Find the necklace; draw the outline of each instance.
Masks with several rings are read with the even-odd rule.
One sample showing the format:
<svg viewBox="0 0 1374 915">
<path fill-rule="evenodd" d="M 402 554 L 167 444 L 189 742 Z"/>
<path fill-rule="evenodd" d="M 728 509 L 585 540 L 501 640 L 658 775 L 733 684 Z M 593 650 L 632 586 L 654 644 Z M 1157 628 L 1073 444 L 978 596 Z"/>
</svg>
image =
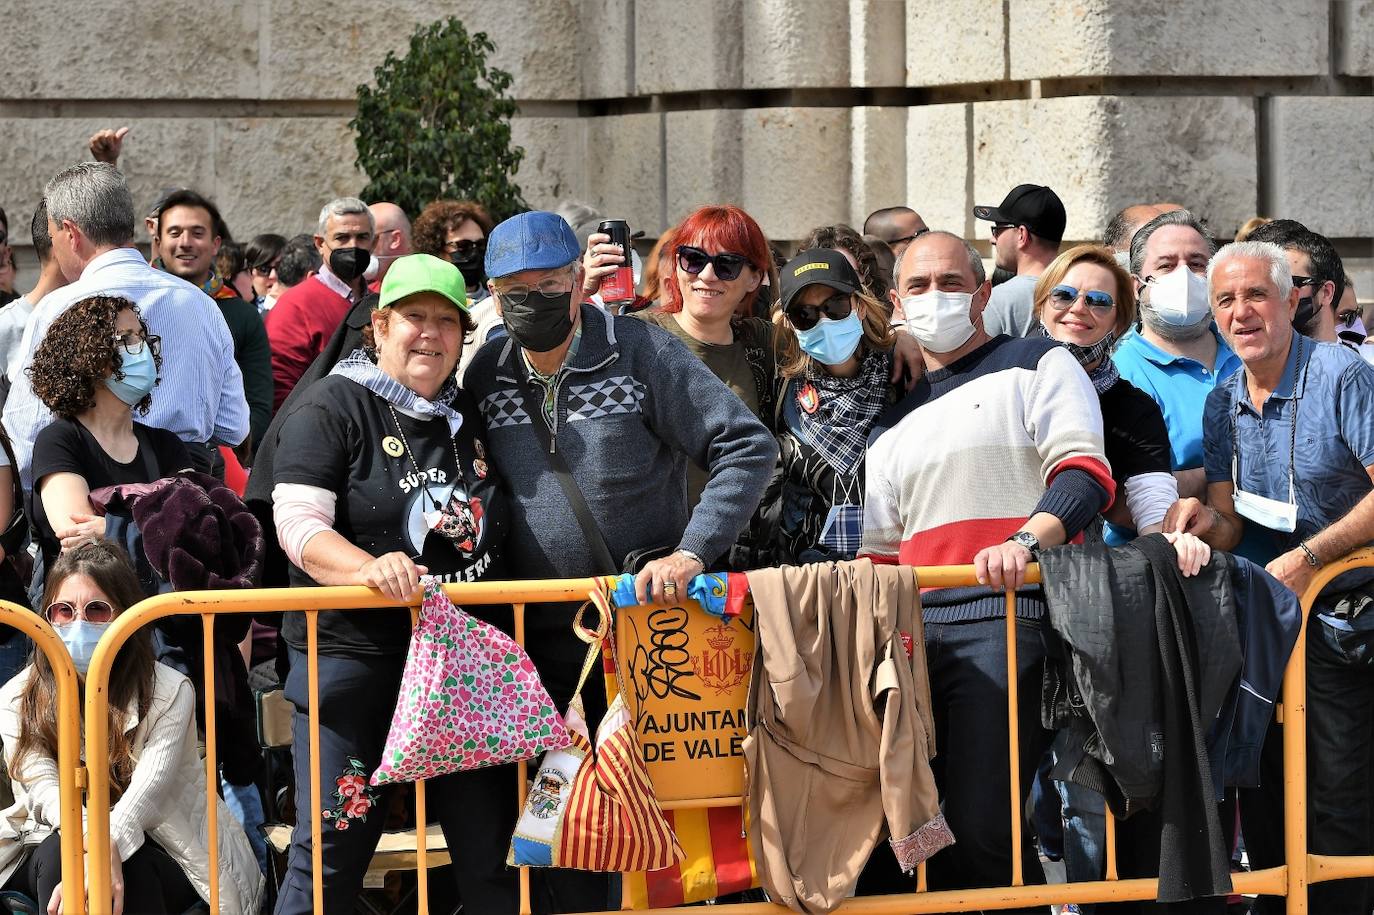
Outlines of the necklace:
<svg viewBox="0 0 1374 915">
<path fill-rule="evenodd" d="M 430 530 L 444 537 L 465 553 L 470 554 L 475 551 L 480 532 L 482 512 L 480 500 L 470 497 L 465 500 L 453 494 L 445 506 L 431 492 L 428 483 L 428 474 L 420 468 L 407 439 L 394 406 L 388 403 L 388 407 L 406 453 L 419 478 L 422 491 L 432 506 L 432 510 L 425 513 L 425 521 Z M 467 483 L 455 441 L 449 438 L 458 478 L 467 490 Z"/>
</svg>

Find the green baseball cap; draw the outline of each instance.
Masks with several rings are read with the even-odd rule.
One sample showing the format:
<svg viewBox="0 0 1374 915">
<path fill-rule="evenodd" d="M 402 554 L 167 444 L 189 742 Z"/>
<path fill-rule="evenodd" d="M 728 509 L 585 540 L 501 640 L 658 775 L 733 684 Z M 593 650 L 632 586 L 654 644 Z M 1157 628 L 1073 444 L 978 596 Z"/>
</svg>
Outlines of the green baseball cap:
<svg viewBox="0 0 1374 915">
<path fill-rule="evenodd" d="M 405 298 L 419 293 L 432 292 L 443 296 L 464 312 L 469 311 L 466 293 L 466 285 L 460 270 L 450 262 L 429 254 L 418 253 L 400 257 L 395 260 L 387 272 L 382 283 L 377 309 L 388 308 Z"/>
</svg>

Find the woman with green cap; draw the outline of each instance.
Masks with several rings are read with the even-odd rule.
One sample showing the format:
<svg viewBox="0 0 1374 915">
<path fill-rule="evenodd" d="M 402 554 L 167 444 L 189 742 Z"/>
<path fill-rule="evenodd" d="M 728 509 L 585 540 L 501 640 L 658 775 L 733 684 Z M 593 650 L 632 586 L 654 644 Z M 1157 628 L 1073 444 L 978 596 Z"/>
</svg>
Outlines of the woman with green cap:
<svg viewBox="0 0 1374 915">
<path fill-rule="evenodd" d="M 471 329 L 464 279 L 455 265 L 428 254 L 399 257 L 384 279 L 363 347 L 343 360 L 292 408 L 279 429 L 273 473 L 273 508 L 278 537 L 291 564 L 292 585 L 368 585 L 394 601 L 415 596 L 422 573 L 457 582 L 506 577 L 502 553 L 508 510 L 503 487 L 488 459 L 482 414 L 454 379 L 466 332 Z M 323 815 L 323 875 L 325 911 L 350 911 L 383 828 L 388 790 L 367 785 L 384 746 L 409 645 L 410 615 L 394 608 L 318 614 L 320 777 L 326 811 L 310 810 L 308 691 L 304 613 L 286 613 L 282 630 L 292 660 L 284 694 L 295 706 L 294 745 L 297 820 L 277 914 L 312 911 L 311 815 Z M 428 783 L 430 804 L 445 831 L 459 892 L 472 912 L 514 912 L 518 901 L 515 874 L 504 867 L 504 847 L 491 837 L 512 832 L 516 814 L 514 773 L 506 766 L 449 775 Z M 478 607 L 469 610 L 508 630 L 511 612 Z"/>
</svg>

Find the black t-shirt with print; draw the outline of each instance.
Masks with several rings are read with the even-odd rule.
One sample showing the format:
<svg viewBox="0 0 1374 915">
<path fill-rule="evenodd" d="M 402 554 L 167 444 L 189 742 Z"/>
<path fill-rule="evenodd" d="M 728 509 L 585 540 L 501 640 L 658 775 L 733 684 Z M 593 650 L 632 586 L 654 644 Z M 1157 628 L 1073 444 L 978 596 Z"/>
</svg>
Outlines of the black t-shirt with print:
<svg viewBox="0 0 1374 915">
<path fill-rule="evenodd" d="M 334 530 L 373 557 L 400 550 L 446 582 L 505 578 L 502 545 L 508 526 L 506 495 L 494 467 L 489 466 L 482 415 L 467 393 L 460 390 L 454 406 L 463 416 L 462 426 L 451 440 L 444 419 L 417 419 L 390 408 L 386 401 L 349 379 L 331 375 L 314 384 L 282 423 L 276 444 L 273 483 L 305 484 L 337 493 Z M 377 655 L 407 652 L 411 627 L 408 613 L 392 608 L 320 613 L 318 627 L 320 651 L 335 656 Z M 437 506 L 454 505 L 471 538 L 458 543 L 429 529 L 424 516 Z M 306 629 L 303 613 L 286 613 L 282 634 L 291 647 L 305 651 Z M 317 584 L 294 564 L 290 569 L 291 584 L 305 586 Z"/>
</svg>

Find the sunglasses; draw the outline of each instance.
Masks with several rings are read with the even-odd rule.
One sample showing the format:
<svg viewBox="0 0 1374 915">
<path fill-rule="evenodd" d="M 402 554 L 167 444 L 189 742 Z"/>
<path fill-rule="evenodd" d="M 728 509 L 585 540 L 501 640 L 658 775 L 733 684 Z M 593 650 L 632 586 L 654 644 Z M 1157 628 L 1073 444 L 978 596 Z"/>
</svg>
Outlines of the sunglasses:
<svg viewBox="0 0 1374 915">
<path fill-rule="evenodd" d="M 475 253 L 485 253 L 488 244 L 485 239 L 474 240 L 464 239 L 446 244 L 445 249 L 450 256 L 456 255 L 463 259 L 468 259 Z"/>
<path fill-rule="evenodd" d="M 1339 313 L 1337 317 L 1338 322 L 1345 328 L 1352 328 L 1355 321 L 1361 317 L 1361 312 L 1357 310 L 1349 310 Z"/>
<path fill-rule="evenodd" d="M 995 239 L 1003 232 L 1009 229 L 1016 228 L 1016 224 L 993 224 L 991 231 L 992 238 Z"/>
<path fill-rule="evenodd" d="M 794 328 L 800 331 L 810 330 L 818 324 L 822 315 L 832 321 L 841 320 L 849 316 L 852 311 L 852 299 L 849 294 L 837 293 L 817 305 L 804 305 L 797 303 L 790 305 L 786 311 L 787 318 Z"/>
<path fill-rule="evenodd" d="M 713 266 L 716 277 L 723 281 L 732 281 L 738 278 L 744 267 L 750 264 L 749 259 L 741 255 L 730 253 L 711 255 L 701 249 L 691 246 L 682 245 L 677 248 L 678 265 L 681 269 L 694 276 L 700 274 L 708 264 Z"/>
<path fill-rule="evenodd" d="M 894 245 L 905 243 L 909 243 L 929 232 L 930 228 L 923 228 L 910 235 L 893 239 L 887 244 Z"/>
<path fill-rule="evenodd" d="M 92 623 L 108 623 L 115 617 L 115 610 L 107 601 L 97 599 L 86 603 L 84 607 L 79 609 L 73 603 L 66 601 L 59 601 L 49 604 L 45 612 L 47 620 L 55 626 L 65 626 L 80 618 Z"/>
<path fill-rule="evenodd" d="M 1316 281 L 1314 277 L 1298 275 L 1292 275 L 1292 286 L 1299 289 L 1315 285 Z"/>
<path fill-rule="evenodd" d="M 1053 308 L 1058 311 L 1064 311 L 1068 309 L 1081 297 L 1096 315 L 1104 315 L 1112 310 L 1115 306 L 1115 301 L 1110 294 L 1097 290 L 1089 290 L 1081 291 L 1071 286 L 1061 284 L 1052 288 L 1049 295 L 1050 302 Z"/>
<path fill-rule="evenodd" d="M 267 264 L 256 266 L 252 268 L 253 273 L 261 277 L 269 277 L 278 267 L 278 261 L 274 261 Z"/>
</svg>

